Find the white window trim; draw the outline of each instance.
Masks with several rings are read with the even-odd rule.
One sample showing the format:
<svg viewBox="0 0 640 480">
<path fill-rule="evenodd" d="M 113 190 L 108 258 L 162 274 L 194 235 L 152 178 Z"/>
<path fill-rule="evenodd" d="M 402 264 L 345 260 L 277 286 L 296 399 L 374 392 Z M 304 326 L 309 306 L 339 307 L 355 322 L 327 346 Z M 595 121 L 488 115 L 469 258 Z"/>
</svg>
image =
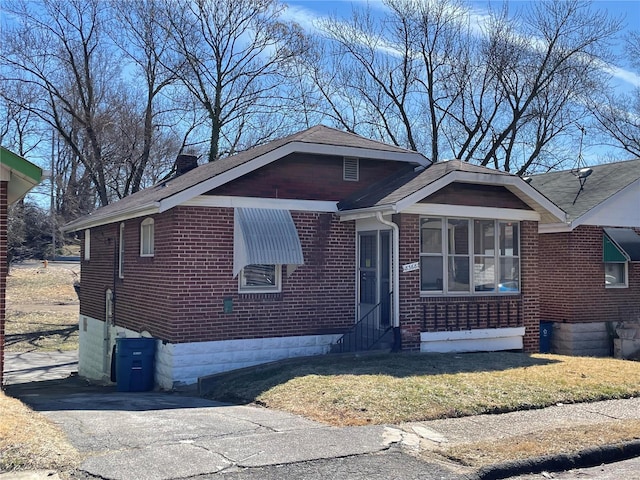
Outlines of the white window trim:
<svg viewBox="0 0 640 480">
<path fill-rule="evenodd" d="M 244 267 L 238 275 L 238 292 L 243 294 L 252 293 L 281 293 L 282 289 L 282 265 L 275 264 L 275 275 L 276 285 L 272 287 L 256 286 L 258 287 L 250 286 L 243 286 L 242 281 L 244 274 Z"/>
<path fill-rule="evenodd" d="M 140 227 L 140 257 L 153 257 L 155 252 L 155 224 L 153 218 L 147 218 L 141 222 Z M 144 232 L 146 227 L 151 226 L 151 228 L 147 230 L 152 233 L 150 235 L 149 251 L 145 253 L 145 236 Z"/>
<path fill-rule="evenodd" d="M 419 246 L 420 249 L 419 258 L 426 256 L 440 256 L 443 260 L 443 290 L 420 290 L 420 297 L 441 296 L 501 296 L 520 295 L 522 291 L 521 279 L 519 282 L 519 288 L 517 292 L 499 292 L 500 274 L 500 258 L 517 258 L 518 262 L 518 269 L 521 277 L 521 223 L 517 221 L 498 219 L 493 219 L 494 223 L 494 228 L 495 256 L 494 254 L 496 272 L 495 279 L 495 291 L 475 291 L 475 282 L 473 269 L 475 260 L 474 239 L 474 229 L 475 221 L 479 218 L 469 217 L 454 217 L 450 216 L 446 217 L 433 215 L 425 215 L 420 218 L 438 218 L 442 220 L 441 236 L 442 251 L 440 254 L 430 253 L 422 253 L 421 226 L 419 234 L 420 235 Z M 448 240 L 447 235 L 449 219 L 457 219 L 468 220 L 469 224 L 468 234 L 469 238 L 469 276 L 470 280 L 469 285 L 469 291 L 448 291 L 448 257 L 459 256 L 463 255 L 450 255 L 448 251 Z M 499 232 L 500 228 L 500 224 L 509 221 L 518 224 L 518 255 L 514 256 L 500 255 L 499 245 L 500 239 Z M 420 284 L 422 284 L 421 277 Z"/>
<path fill-rule="evenodd" d="M 90 229 L 86 229 L 84 232 L 84 260 L 89 262 L 90 258 Z"/>
<path fill-rule="evenodd" d="M 607 285 L 605 279 L 605 289 L 623 289 L 628 288 L 629 282 L 629 262 L 604 262 L 605 264 L 609 263 L 620 264 L 624 265 L 624 283 L 620 283 L 609 285 Z"/>
</svg>

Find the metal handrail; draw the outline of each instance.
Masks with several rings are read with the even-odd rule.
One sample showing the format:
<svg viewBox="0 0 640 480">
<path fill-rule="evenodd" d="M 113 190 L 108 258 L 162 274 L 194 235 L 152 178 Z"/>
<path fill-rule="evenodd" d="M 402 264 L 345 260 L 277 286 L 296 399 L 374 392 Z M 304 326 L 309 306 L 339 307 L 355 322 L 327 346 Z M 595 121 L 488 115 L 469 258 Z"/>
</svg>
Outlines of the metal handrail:
<svg viewBox="0 0 640 480">
<path fill-rule="evenodd" d="M 356 351 L 364 351 L 369 350 L 379 342 L 392 328 L 392 321 L 383 328 L 377 328 L 375 320 L 377 315 L 381 315 L 384 302 L 383 300 L 377 304 L 365 315 L 347 332 L 339 338 L 335 344 L 334 352 L 341 353 Z M 389 305 L 391 305 L 391 291 L 389 294 Z"/>
</svg>

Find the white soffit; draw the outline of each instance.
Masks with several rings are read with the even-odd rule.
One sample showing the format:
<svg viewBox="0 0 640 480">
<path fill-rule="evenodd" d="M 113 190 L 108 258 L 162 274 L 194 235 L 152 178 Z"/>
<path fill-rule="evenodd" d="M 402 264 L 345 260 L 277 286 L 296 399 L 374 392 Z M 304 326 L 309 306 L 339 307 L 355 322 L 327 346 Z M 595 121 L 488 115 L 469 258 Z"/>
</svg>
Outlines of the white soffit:
<svg viewBox="0 0 640 480">
<path fill-rule="evenodd" d="M 458 217 L 466 217 L 492 219 L 520 221 L 540 221 L 540 214 L 533 210 L 525 210 L 502 208 L 460 205 L 425 203 L 418 203 L 407 208 L 404 212 L 413 214 Z"/>
<path fill-rule="evenodd" d="M 254 197 L 221 196 L 209 195 L 201 195 L 181 204 L 181 206 L 220 207 L 234 208 L 238 207 L 245 208 L 282 209 L 293 211 L 302 211 L 327 212 L 334 213 L 338 211 L 337 202 L 327 201 L 307 200 L 285 199 Z"/>
</svg>

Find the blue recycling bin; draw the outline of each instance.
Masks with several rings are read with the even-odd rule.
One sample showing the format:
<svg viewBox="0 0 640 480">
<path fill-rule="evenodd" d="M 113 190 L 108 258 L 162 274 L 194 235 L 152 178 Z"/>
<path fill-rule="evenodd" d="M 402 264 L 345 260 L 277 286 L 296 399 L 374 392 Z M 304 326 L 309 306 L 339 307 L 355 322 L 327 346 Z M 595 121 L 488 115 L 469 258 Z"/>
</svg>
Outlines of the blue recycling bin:
<svg viewBox="0 0 640 480">
<path fill-rule="evenodd" d="M 154 389 L 155 359 L 156 340 L 152 338 L 116 338 L 116 377 L 117 391 L 122 392 L 142 392 Z"/>
<path fill-rule="evenodd" d="M 539 349 L 540 353 L 551 353 L 551 342 L 553 330 L 553 322 L 545 321 L 540 323 L 540 347 Z"/>
</svg>

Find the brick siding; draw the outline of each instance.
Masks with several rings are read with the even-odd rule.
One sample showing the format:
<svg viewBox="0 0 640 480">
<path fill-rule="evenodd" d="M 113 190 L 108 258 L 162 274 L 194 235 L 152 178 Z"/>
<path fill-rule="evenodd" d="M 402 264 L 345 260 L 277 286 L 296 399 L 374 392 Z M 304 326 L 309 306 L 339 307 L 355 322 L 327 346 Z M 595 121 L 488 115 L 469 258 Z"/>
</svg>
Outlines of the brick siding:
<svg viewBox="0 0 640 480">
<path fill-rule="evenodd" d="M 626 312 L 640 309 L 640 263 L 628 263 L 629 288 L 606 288 L 604 282 L 603 243 L 603 227 L 582 225 L 571 232 L 540 234 L 540 300 L 541 319 L 569 323 L 613 321 L 623 320 Z"/>
<path fill-rule="evenodd" d="M 150 258 L 139 257 L 140 225 L 142 218 L 125 222 L 125 247 L 124 278 L 115 280 L 116 303 L 115 316 L 117 324 L 135 331 L 147 330 L 155 337 L 173 343 L 335 333 L 343 331 L 353 324 L 355 316 L 355 232 L 353 222 L 340 223 L 335 215 L 326 213 L 291 212 L 301 241 L 305 262 L 288 278 L 283 268 L 281 293 L 239 294 L 238 279 L 233 277 L 233 208 L 177 207 L 155 217 L 155 256 Z M 91 229 L 91 259 L 82 265 L 81 314 L 100 319 L 105 317 L 105 291 L 113 286 L 113 274 L 118 224 Z M 232 299 L 233 313 L 224 313 L 224 299 Z"/>
</svg>

